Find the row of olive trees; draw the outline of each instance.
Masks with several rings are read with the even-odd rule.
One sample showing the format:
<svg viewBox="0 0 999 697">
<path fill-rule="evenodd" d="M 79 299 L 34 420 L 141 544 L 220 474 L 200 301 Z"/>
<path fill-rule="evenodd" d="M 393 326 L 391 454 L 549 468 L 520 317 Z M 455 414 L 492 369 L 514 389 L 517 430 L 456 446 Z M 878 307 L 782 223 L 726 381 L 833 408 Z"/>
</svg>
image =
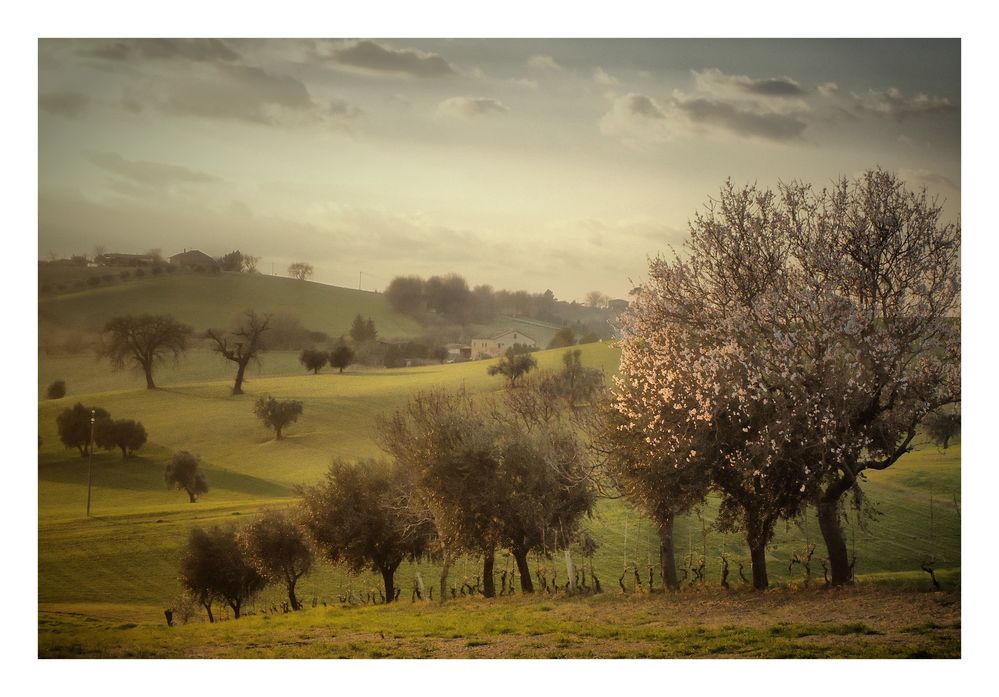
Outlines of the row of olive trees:
<svg viewBox="0 0 999 697">
<path fill-rule="evenodd" d="M 217 529 L 193 531 L 182 563 L 181 577 L 187 591 L 211 613 L 211 602 L 221 599 L 239 616 L 240 608 L 260 590 L 268 578 L 286 583 L 292 609 L 300 607 L 293 591 L 298 578 L 310 569 L 314 553 L 356 572 L 370 570 L 382 576 L 386 603 L 396 599 L 395 573 L 403 561 L 431 557 L 443 563 L 439 599 L 445 600 L 449 570 L 457 555 L 470 554 L 483 558 L 483 595 L 496 595 L 493 570 L 496 551 L 509 548 L 517 564 L 523 592 L 534 591 L 528 560 L 531 551 L 546 554 L 565 549 L 575 540 L 581 519 L 590 512 L 595 496 L 587 454 L 576 434 L 576 415 L 589 408 L 603 384 L 600 371 L 581 366 L 579 351 L 568 353 L 561 371 L 543 371 L 531 377 L 521 389 L 507 391 L 500 400 L 478 403 L 464 391 L 433 390 L 416 394 L 404 408 L 380 419 L 380 445 L 391 456 L 389 460 L 334 461 L 322 482 L 302 489 L 302 504 L 289 516 L 265 514 L 241 532 Z"/>
<path fill-rule="evenodd" d="M 192 529 L 180 564 L 180 580 L 186 592 L 205 608 L 209 621 L 214 623 L 213 604 L 218 601 L 228 604 L 237 620 L 245 607 L 269 583 L 283 584 L 287 592 L 291 609 L 298 610 L 302 607 L 296 595 L 297 581 L 312 568 L 313 554 L 298 526 L 283 512 L 272 510 L 263 513 L 241 530 L 216 526 L 207 530 L 197 527 Z"/>
<path fill-rule="evenodd" d="M 123 459 L 129 458 L 147 442 L 147 434 L 142 423 L 129 419 L 114 420 L 108 411 L 100 407 L 88 407 L 78 402 L 74 406 L 63 409 L 57 416 L 57 429 L 60 440 L 67 448 L 77 448 L 82 458 L 88 456 L 93 446 L 107 450 L 121 449 Z"/>
<path fill-rule="evenodd" d="M 834 586 L 852 581 L 854 560 L 849 560 L 841 523 L 847 501 L 861 501 L 864 472 L 888 468 L 911 449 L 914 439 L 928 419 L 946 434 L 956 432 L 955 418 L 947 417 L 960 401 L 960 225 L 941 222 L 941 208 L 924 193 L 911 193 L 893 173 L 874 170 L 819 191 L 801 183 L 781 184 L 776 192 L 729 184 L 693 219 L 683 255 L 652 259 L 648 277 L 622 320 L 622 359 L 606 420 L 603 451 L 618 487 L 657 521 L 661 536 L 663 577 L 672 588 L 677 586 L 672 537 L 673 520 L 701 503 L 710 491 L 720 496 L 719 528 L 744 532 L 752 555 L 754 587 L 768 586 L 764 552 L 778 522 L 801 517 L 810 506 L 816 509 Z"/>
</svg>

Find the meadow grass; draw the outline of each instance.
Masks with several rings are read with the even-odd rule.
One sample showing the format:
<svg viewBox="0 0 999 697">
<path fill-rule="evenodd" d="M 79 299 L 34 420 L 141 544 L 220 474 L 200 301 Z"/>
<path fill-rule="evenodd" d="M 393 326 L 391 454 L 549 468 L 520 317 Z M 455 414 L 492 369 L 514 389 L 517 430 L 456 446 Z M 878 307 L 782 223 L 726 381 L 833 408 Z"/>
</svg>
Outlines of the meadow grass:
<svg viewBox="0 0 999 697">
<path fill-rule="evenodd" d="M 917 593 L 863 586 L 839 591 L 695 592 L 543 598 L 463 598 L 442 604 L 422 602 L 358 607 L 311 607 L 299 613 L 258 613 L 236 621 L 194 622 L 169 628 L 160 617 L 136 621 L 105 615 L 98 620 L 89 606 L 68 606 L 40 612 L 39 654 L 43 657 L 235 657 L 252 658 L 329 657 L 460 658 L 767 657 L 960 657 L 960 602 L 955 593 Z"/>
<path fill-rule="evenodd" d="M 295 505 L 294 485 L 318 481 L 333 457 L 377 456 L 376 416 L 403 405 L 413 391 L 437 386 L 464 387 L 480 397 L 502 390 L 502 379 L 486 375 L 487 362 L 382 370 L 353 368 L 344 373 L 305 374 L 291 352 L 265 354 L 262 371 L 251 376 L 246 396 L 230 396 L 231 380 L 201 373 L 212 356 L 193 355 L 190 373 L 161 374 L 162 389 L 151 391 L 119 383 L 102 364 L 67 361 L 60 366 L 72 390 L 69 397 L 39 402 L 39 555 L 40 653 L 53 655 L 116 655 L 121 649 L 95 642 L 85 630 L 89 621 L 155 625 L 180 592 L 176 563 L 192 526 L 244 524 L 263 508 Z M 861 525 L 852 517 L 846 534 L 857 559 L 857 573 L 874 585 L 925 591 L 931 584 L 918 565 L 929 555 L 937 560 L 945 590 L 960 588 L 960 516 L 954 497 L 960 495 L 960 444 L 945 451 L 925 445 L 886 471 L 873 473 L 864 489 L 882 515 Z M 617 581 L 626 563 L 637 565 L 647 586 L 648 567 L 658 565 L 658 542 L 652 523 L 622 500 L 601 500 L 585 525 L 600 546 L 591 563 L 606 593 L 593 603 L 621 594 Z M 83 518 L 88 461 L 59 443 L 54 420 L 59 411 L 78 400 L 108 409 L 115 418 L 136 418 L 145 424 L 151 440 L 136 457 L 123 462 L 118 451 L 94 455 L 93 518 Z M 680 517 L 675 529 L 680 566 L 687 566 L 706 552 L 706 592 L 719 587 L 722 550 L 733 559 L 728 582 L 741 589 L 737 563 L 749 561 L 743 540 L 711 530 L 717 504 L 711 498 L 699 513 Z M 788 571 L 788 559 L 811 542 L 819 545 L 812 567 L 813 587 L 822 585 L 822 545 L 812 514 L 799 525 L 781 526 L 768 552 L 768 570 L 775 585 L 792 588 L 803 584 L 801 567 Z M 349 588 L 357 597 L 381 586 L 374 574 L 353 575 L 322 562 L 299 585 L 300 598 L 332 607 Z M 200 455 L 211 490 L 193 505 L 183 492 L 166 490 L 162 469 L 173 453 L 184 448 Z M 304 414 L 279 443 L 251 414 L 253 400 L 263 392 L 304 401 Z M 439 572 L 435 563 L 425 561 L 401 566 L 396 581 L 406 606 L 418 572 L 429 586 Z M 619 354 L 610 344 L 582 346 L 584 364 L 602 367 L 608 375 L 616 369 Z M 473 581 L 481 567 L 476 559 L 461 559 L 451 572 L 454 585 Z M 562 560 L 532 557 L 531 566 L 566 582 Z M 205 647 L 159 645 L 150 637 L 153 655 L 199 654 Z M 271 587 L 253 605 L 259 612 L 281 603 L 282 589 Z M 564 350 L 537 353 L 541 366 L 557 368 Z M 352 656 L 380 650 L 359 639 L 359 649 L 336 648 Z M 683 655 L 697 655 L 709 645 L 686 642 Z M 497 561 L 497 575 L 512 567 L 512 559 L 502 554 Z M 73 384 L 97 386 L 92 394 L 72 394 Z M 652 649 L 642 643 L 622 655 L 643 655 Z M 454 645 L 446 649 L 426 648 L 433 655 L 452 655 Z M 544 655 L 520 644 L 509 651 Z M 463 648 L 491 656 L 486 645 Z M 565 655 L 580 655 L 588 649 L 575 646 Z M 260 651 L 283 656 L 285 649 L 269 648 Z M 737 646 L 731 636 L 715 646 Z M 624 582 L 633 591 L 634 577 L 629 573 Z M 323 651 L 310 640 L 308 651 Z M 656 569 L 653 583 L 662 585 Z M 529 603 L 522 612 L 536 612 Z"/>
</svg>

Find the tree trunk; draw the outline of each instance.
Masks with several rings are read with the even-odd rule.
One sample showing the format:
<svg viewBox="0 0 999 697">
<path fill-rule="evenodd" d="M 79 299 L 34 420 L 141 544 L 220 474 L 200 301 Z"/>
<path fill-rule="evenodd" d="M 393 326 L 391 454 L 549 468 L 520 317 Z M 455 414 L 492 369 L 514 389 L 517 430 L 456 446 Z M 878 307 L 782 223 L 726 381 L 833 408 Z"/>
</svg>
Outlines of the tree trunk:
<svg viewBox="0 0 999 697">
<path fill-rule="evenodd" d="M 567 547 L 564 551 L 564 555 L 567 577 L 567 584 L 572 591 L 576 592 L 576 578 L 577 578 L 573 561 L 570 550 Z"/>
<path fill-rule="evenodd" d="M 234 603 L 230 602 L 230 606 L 233 610 L 234 614 L 234 619 L 239 619 L 240 615 L 241 603 L 237 602 Z"/>
<path fill-rule="evenodd" d="M 340 367 L 339 369 L 339 373 L 342 374 L 344 370 L 344 367 Z"/>
<path fill-rule="evenodd" d="M 524 593 L 533 593 L 534 589 L 527 557 L 527 550 L 522 550 L 512 549 L 520 577 L 521 585 L 521 591 Z"/>
<path fill-rule="evenodd" d="M 123 460 L 127 460 L 128 457 L 127 448 L 128 447 L 122 446 L 120 448 L 122 452 L 123 458 Z"/>
<path fill-rule="evenodd" d="M 196 503 L 197 499 L 196 494 L 192 492 L 193 491 L 189 489 L 185 489 L 186 493 L 188 493 L 189 497 L 189 502 L 192 503 Z"/>
<path fill-rule="evenodd" d="M 238 395 L 243 394 L 242 387 L 245 370 L 247 363 L 243 362 L 238 364 L 238 368 L 232 393 L 234 395 Z"/>
<path fill-rule="evenodd" d="M 297 599 L 295 592 L 295 588 L 298 580 L 293 576 L 286 576 L 288 592 L 289 603 L 292 609 L 296 611 L 300 610 L 302 606 Z"/>
<path fill-rule="evenodd" d="M 215 622 L 214 617 L 212 610 L 211 602 L 202 604 L 206 609 L 210 624 Z"/>
<path fill-rule="evenodd" d="M 153 379 L 152 370 L 152 365 L 144 365 L 143 367 L 147 384 L 147 389 L 156 389 Z"/>
<path fill-rule="evenodd" d="M 276 440 L 281 440 L 282 438 L 282 427 L 278 426 L 279 427 L 275 427 L 276 435 Z"/>
<path fill-rule="evenodd" d="M 756 545 L 750 544 L 753 580 L 753 587 L 757 590 L 764 590 L 768 588 L 768 577 L 766 565 L 766 541 Z"/>
<path fill-rule="evenodd" d="M 444 552 L 440 578 L 440 596 L 439 601 L 442 605 L 445 602 L 447 594 L 447 581 L 451 562 L 450 555 L 446 552 Z"/>
<path fill-rule="evenodd" d="M 680 585 L 677 574 L 675 556 L 675 551 L 673 537 L 673 529 L 674 521 L 672 515 L 659 527 L 660 541 L 661 571 L 665 586 L 671 590 L 678 590 Z"/>
<path fill-rule="evenodd" d="M 495 561 L 494 550 L 490 549 L 484 556 L 483 561 L 483 595 L 488 598 L 495 597 L 494 564 Z"/>
<path fill-rule="evenodd" d="M 843 493 L 849 489 L 849 483 L 845 478 L 841 478 L 830 485 L 821 497 L 817 506 L 818 522 L 827 550 L 831 574 L 831 586 L 838 586 L 853 582 L 853 576 L 847 550 L 846 542 L 839 519 L 839 500 Z"/>
<path fill-rule="evenodd" d="M 395 598 L 394 573 L 398 566 L 397 563 L 381 569 L 386 599 L 385 602 L 388 603 L 393 602 Z"/>
</svg>

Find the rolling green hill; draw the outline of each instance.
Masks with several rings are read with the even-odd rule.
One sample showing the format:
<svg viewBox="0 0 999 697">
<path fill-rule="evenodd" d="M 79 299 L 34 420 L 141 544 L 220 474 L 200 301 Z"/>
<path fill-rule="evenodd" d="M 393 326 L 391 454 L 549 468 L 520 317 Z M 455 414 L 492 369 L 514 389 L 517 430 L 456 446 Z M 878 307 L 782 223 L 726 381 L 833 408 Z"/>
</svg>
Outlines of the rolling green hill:
<svg viewBox="0 0 999 697">
<path fill-rule="evenodd" d="M 388 338 L 414 336 L 422 331 L 416 322 L 392 310 L 383 295 L 289 278 L 256 274 L 222 273 L 177 273 L 152 276 L 61 295 L 44 297 L 39 300 L 39 327 L 54 326 L 63 329 L 91 330 L 100 326 L 112 316 L 126 314 L 171 314 L 198 330 L 226 326 L 234 316 L 246 309 L 268 312 L 285 311 L 295 313 L 309 330 L 324 332 L 334 337 L 347 333 L 354 316 L 359 313 L 374 320 L 380 336 Z"/>
<path fill-rule="evenodd" d="M 178 373 L 155 392 L 141 389 L 141 383 L 110 385 L 89 394 L 74 393 L 73 384 L 86 385 L 88 377 L 66 373 L 72 393 L 62 400 L 42 401 L 39 408 L 39 601 L 46 611 L 71 606 L 84 614 L 155 619 L 178 593 L 177 556 L 192 525 L 242 523 L 263 506 L 290 506 L 295 500 L 292 486 L 319 479 L 333 456 L 355 457 L 379 454 L 373 439 L 376 415 L 403 404 L 413 390 L 435 386 L 460 387 L 482 395 L 502 389 L 502 380 L 486 375 L 488 361 L 394 370 L 351 370 L 344 374 L 304 374 L 289 355 L 264 359 L 273 371 L 252 376 L 246 395 L 231 397 L 229 380 Z M 865 489 L 884 515 L 862 527 L 852 521 L 847 533 L 857 554 L 859 574 L 913 573 L 920 583 L 919 562 L 932 554 L 941 568 L 960 568 L 960 516 L 953 499 L 960 492 L 960 446 L 944 451 L 924 447 L 885 472 L 874 473 Z M 55 428 L 55 414 L 77 400 L 107 408 L 115 418 L 139 418 L 151 436 L 140 457 L 123 463 L 116 452 L 94 456 L 93 518 L 84 519 L 87 462 L 59 443 Z M 653 524 L 620 500 L 604 500 L 586 525 L 600 545 L 593 562 L 606 590 L 615 592 L 624 562 L 637 563 L 643 574 L 659 560 Z M 701 515 L 708 534 L 702 539 L 702 520 L 693 515 L 680 519 L 675 532 L 684 561 L 707 550 L 709 584 L 719 583 L 719 554 L 724 549 L 733 559 L 730 581 L 738 583 L 737 559 L 747 559 L 742 539 L 709 531 L 716 507 L 710 500 Z M 211 490 L 194 506 L 179 492 L 166 490 L 162 478 L 164 463 L 180 448 L 201 456 Z M 287 439 L 277 443 L 250 412 L 254 398 L 264 392 L 305 402 L 303 418 L 287 430 Z M 810 542 L 821 542 L 811 517 L 802 529 L 792 525 L 780 529 L 768 555 L 773 582 L 800 581 L 801 569 L 788 570 L 788 558 Z M 358 591 L 377 586 L 377 579 L 367 574 L 356 577 L 324 564 L 301 583 L 302 596 L 332 601 L 350 586 Z M 615 371 L 619 352 L 607 343 L 583 346 L 583 363 Z M 432 563 L 401 567 L 398 582 L 407 594 L 417 571 L 430 580 L 436 573 Z M 479 573 L 475 559 L 460 561 L 452 576 L 458 583 Z M 563 351 L 537 353 L 541 366 L 556 367 Z M 558 573 L 564 579 L 564 569 L 554 560 L 532 559 L 532 564 Z M 271 589 L 260 602 L 276 602 L 281 593 Z M 90 365 L 90 371 L 106 374 L 106 366 Z M 501 556 L 497 573 L 512 562 Z M 821 579 L 821 567 L 816 561 L 812 572 Z"/>
</svg>

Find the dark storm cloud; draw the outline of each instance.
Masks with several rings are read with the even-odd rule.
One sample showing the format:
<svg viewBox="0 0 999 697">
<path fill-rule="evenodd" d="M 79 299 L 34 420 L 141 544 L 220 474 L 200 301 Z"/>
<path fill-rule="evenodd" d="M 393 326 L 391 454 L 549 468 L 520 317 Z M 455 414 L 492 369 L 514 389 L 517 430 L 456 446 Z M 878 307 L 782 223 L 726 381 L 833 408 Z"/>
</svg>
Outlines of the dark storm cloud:
<svg viewBox="0 0 999 697">
<path fill-rule="evenodd" d="M 702 98 L 678 99 L 674 103 L 693 123 L 707 125 L 723 129 L 744 137 L 754 137 L 779 142 L 794 141 L 800 139 L 807 126 L 806 122 L 794 116 L 770 112 L 755 112 L 740 108 L 729 103 Z"/>
<path fill-rule="evenodd" d="M 743 89 L 750 93 L 764 96 L 791 97 L 803 95 L 807 93 L 794 81 L 787 77 L 783 78 L 775 78 L 763 80 L 753 80 L 743 85 Z"/>
<path fill-rule="evenodd" d="M 496 113 L 501 114 L 510 111 L 503 103 L 495 99 L 482 97 L 455 97 L 442 101 L 438 108 L 439 113 L 444 113 L 469 117 L 482 116 Z"/>
<path fill-rule="evenodd" d="M 161 187 L 189 183 L 209 183 L 219 181 L 219 178 L 204 172 L 176 165 L 145 161 L 129 160 L 114 152 L 87 151 L 82 154 L 85 160 L 105 171 L 144 186 Z"/>
<path fill-rule="evenodd" d="M 240 60 L 240 55 L 227 45 L 223 39 L 205 38 L 173 39 L 167 38 L 153 39 L 125 39 L 102 42 L 98 45 L 80 51 L 84 55 L 111 61 L 124 61 L 140 58 L 152 60 L 168 60 L 183 59 L 208 62 L 215 61 L 230 62 Z"/>
<path fill-rule="evenodd" d="M 72 118 L 79 116 L 86 111 L 92 100 L 86 95 L 75 92 L 48 92 L 39 96 L 39 109 L 50 114 Z"/>
<path fill-rule="evenodd" d="M 629 113 L 650 118 L 655 118 L 660 119 L 665 118 L 665 114 L 654 100 L 648 96 L 641 94 L 636 94 L 632 93 L 625 97 L 625 106 Z"/>
<path fill-rule="evenodd" d="M 886 90 L 879 90 L 871 89 L 862 94 L 852 93 L 854 104 L 859 110 L 884 118 L 901 122 L 908 118 L 917 117 L 940 113 L 956 112 L 959 108 L 947 98 L 929 95 L 922 93 L 910 96 L 906 96 L 899 90 L 893 87 Z"/>
<path fill-rule="evenodd" d="M 219 66 L 217 75 L 209 78 L 196 77 L 175 79 L 169 86 L 161 108 L 171 113 L 221 119 L 231 119 L 255 123 L 275 124 L 280 122 L 283 111 L 304 113 L 313 109 L 315 105 L 304 83 L 291 76 L 270 73 L 258 67 L 239 65 Z"/>
<path fill-rule="evenodd" d="M 411 49 L 394 49 L 383 46 L 371 40 L 362 40 L 342 48 L 335 49 L 329 54 L 328 59 L 338 64 L 371 71 L 427 78 L 448 76 L 456 73 L 453 67 L 440 55 Z"/>
</svg>

